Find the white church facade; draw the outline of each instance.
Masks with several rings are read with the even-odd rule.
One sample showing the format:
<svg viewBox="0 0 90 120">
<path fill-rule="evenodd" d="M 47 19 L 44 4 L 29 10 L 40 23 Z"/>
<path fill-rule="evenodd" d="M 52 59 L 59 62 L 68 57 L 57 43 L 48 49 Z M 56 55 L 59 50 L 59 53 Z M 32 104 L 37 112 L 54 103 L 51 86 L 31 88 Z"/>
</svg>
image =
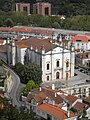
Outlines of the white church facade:
<svg viewBox="0 0 90 120">
<path fill-rule="evenodd" d="M 18 62 L 21 62 L 23 64 L 26 62 L 36 63 L 37 64 L 41 67 L 42 71 L 42 81 L 44 82 L 58 80 L 62 79 L 66 79 L 66 80 L 70 77 L 74 76 L 74 58 L 75 60 L 74 48 L 68 49 L 63 46 L 58 45 L 55 41 L 54 39 L 53 41 L 50 39 L 44 39 L 32 38 L 28 38 L 30 39 L 22 40 L 15 43 L 13 41 L 11 45 L 9 42 L 7 51 L 8 55 L 8 64 L 10 65 L 14 65 Z"/>
</svg>

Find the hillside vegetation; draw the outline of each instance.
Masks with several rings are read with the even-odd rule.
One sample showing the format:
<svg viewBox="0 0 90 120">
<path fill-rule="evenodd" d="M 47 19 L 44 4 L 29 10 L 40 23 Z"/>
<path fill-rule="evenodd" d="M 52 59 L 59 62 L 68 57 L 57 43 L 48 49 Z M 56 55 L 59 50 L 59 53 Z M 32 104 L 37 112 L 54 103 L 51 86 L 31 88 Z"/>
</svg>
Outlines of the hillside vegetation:
<svg viewBox="0 0 90 120">
<path fill-rule="evenodd" d="M 89 7 L 90 3 L 90 0 L 43 0 L 41 1 L 50 2 L 52 5 L 52 14 L 56 14 L 65 15 L 68 17 L 69 16 L 84 15 L 90 15 L 90 5 Z M 29 2 L 31 4 L 31 8 L 32 8 L 32 4 L 33 4 L 37 1 L 35 0 L 0 0 L 0 10 L 5 11 L 11 11 L 12 9 L 12 4 L 18 2 Z"/>
<path fill-rule="evenodd" d="M 65 20 L 61 20 L 60 17 L 52 16 L 48 16 L 36 15 L 32 14 L 29 16 L 25 13 L 24 12 L 20 13 L 21 12 L 16 12 L 12 11 L 12 4 L 16 3 L 17 2 L 30 2 L 31 9 L 32 9 L 32 5 L 37 1 L 35 0 L 0 0 L 0 26 L 11 27 L 12 27 L 16 25 L 34 26 L 36 26 L 54 28 L 62 29 L 79 30 L 90 30 L 90 9 L 89 4 L 90 6 L 90 0 L 41 0 L 43 1 L 50 2 L 52 5 L 52 14 L 56 14 L 65 15 L 66 17 L 66 19 Z"/>
</svg>

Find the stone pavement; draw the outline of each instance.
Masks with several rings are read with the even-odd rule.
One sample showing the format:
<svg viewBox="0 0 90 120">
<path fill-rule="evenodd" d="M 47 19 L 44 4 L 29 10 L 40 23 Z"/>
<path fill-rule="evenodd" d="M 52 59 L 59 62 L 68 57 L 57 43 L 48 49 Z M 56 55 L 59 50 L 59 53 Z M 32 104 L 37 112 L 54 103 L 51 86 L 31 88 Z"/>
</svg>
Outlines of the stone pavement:
<svg viewBox="0 0 90 120">
<path fill-rule="evenodd" d="M 75 70 L 75 72 L 77 75 L 78 76 L 74 76 L 68 79 L 69 80 L 61 79 L 53 81 L 49 81 L 49 82 L 42 83 L 42 86 L 47 87 L 52 86 L 52 84 L 55 84 L 55 87 L 58 88 L 63 88 L 64 86 L 64 88 L 68 86 L 69 87 L 74 86 L 80 84 L 84 84 L 85 83 L 86 85 L 86 79 L 90 79 L 90 75 L 88 75 L 77 70 Z"/>
</svg>

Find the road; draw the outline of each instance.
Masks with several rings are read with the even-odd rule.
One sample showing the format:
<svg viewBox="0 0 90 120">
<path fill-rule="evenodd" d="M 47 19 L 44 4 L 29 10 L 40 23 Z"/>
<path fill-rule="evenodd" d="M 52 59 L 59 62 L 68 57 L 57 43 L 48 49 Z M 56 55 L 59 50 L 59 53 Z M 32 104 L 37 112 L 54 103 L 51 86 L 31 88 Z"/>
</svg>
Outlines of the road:
<svg viewBox="0 0 90 120">
<path fill-rule="evenodd" d="M 25 86 L 26 85 L 24 85 L 20 83 L 20 79 L 16 73 L 11 69 L 9 67 L 5 66 L 10 72 L 10 73 L 12 77 L 13 83 L 11 87 L 10 85 L 11 89 L 10 87 L 10 92 L 8 92 L 6 93 L 8 98 L 10 99 L 13 106 L 17 106 L 19 108 L 21 105 L 22 107 L 22 101 L 21 103 L 19 97 L 20 99 L 20 95 L 23 90 Z"/>
</svg>

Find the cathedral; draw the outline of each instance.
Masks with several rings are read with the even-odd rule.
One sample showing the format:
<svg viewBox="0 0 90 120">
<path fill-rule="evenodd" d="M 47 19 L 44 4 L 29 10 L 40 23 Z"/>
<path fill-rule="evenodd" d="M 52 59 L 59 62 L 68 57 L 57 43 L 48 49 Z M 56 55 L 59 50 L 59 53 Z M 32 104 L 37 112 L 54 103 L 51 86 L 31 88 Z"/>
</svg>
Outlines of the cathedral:
<svg viewBox="0 0 90 120">
<path fill-rule="evenodd" d="M 74 64 L 75 54 L 74 49 L 71 45 L 71 47 L 69 50 L 66 45 L 65 47 L 64 44 L 59 43 L 53 39 L 53 41 L 51 38 L 45 39 L 32 37 L 27 39 L 15 42 L 12 39 L 12 43 L 8 42 L 7 47 L 7 52 L 8 64 L 10 65 L 14 65 L 19 62 L 21 62 L 23 64 L 28 63 L 28 62 L 37 64 L 41 67 L 42 71 L 42 82 L 53 81 L 55 80 L 66 79 L 66 80 L 71 77 L 74 76 Z"/>
</svg>

